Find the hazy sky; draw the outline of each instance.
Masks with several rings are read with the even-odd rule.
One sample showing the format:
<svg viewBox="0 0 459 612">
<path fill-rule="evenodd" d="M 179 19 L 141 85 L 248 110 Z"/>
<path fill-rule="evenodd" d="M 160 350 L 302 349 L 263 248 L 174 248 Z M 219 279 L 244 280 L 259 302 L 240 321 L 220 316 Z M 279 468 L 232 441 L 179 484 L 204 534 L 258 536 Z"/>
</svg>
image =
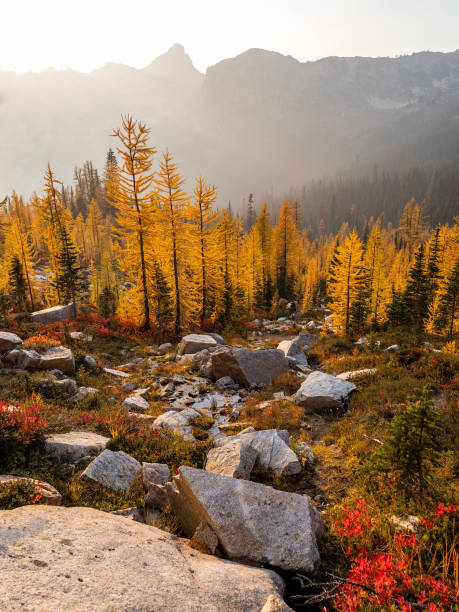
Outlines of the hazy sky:
<svg viewBox="0 0 459 612">
<path fill-rule="evenodd" d="M 9 69 L 21 72 L 42 70 L 52 66 L 60 69 L 69 67 L 82 71 L 90 71 L 110 61 L 142 67 L 175 43 L 183 44 L 197 68 L 203 71 L 209 66 L 225 58 L 234 56 L 252 47 L 259 47 L 291 55 L 302 61 L 333 55 L 398 55 L 426 49 L 448 51 L 459 48 L 459 0 L 152 0 L 0 0 L 0 69 Z"/>
</svg>

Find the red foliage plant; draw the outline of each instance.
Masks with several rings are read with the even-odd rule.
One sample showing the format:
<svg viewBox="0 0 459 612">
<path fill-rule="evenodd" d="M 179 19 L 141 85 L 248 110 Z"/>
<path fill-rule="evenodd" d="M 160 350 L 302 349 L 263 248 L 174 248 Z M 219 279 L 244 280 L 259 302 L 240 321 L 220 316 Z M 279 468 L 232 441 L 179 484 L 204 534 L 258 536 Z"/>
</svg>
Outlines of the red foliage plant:
<svg viewBox="0 0 459 612">
<path fill-rule="evenodd" d="M 334 533 L 342 538 L 347 546 L 346 552 L 350 560 L 351 566 L 335 600 L 335 609 L 347 612 L 357 612 L 370 609 L 387 610 L 400 610 L 404 612 L 411 612 L 419 608 L 434 612 L 444 612 L 452 610 L 458 596 L 457 590 L 443 579 L 426 573 L 419 561 L 432 545 L 432 528 L 441 526 L 437 523 L 441 520 L 452 520 L 458 509 L 456 505 L 446 506 L 440 502 L 433 516 L 423 520 L 420 525 L 421 533 L 412 533 L 404 532 L 391 535 L 389 542 L 384 543 L 384 551 L 374 549 L 381 546 L 381 541 L 376 539 L 376 530 L 379 526 L 376 518 L 372 517 L 364 499 L 358 499 L 353 508 L 345 507 L 343 516 L 336 520 L 332 526 Z M 439 531 L 441 539 L 449 525 L 442 525 Z M 447 553 L 454 556 L 454 543 Z M 457 564 L 457 552 L 455 558 Z"/>
<path fill-rule="evenodd" d="M 2 400 L 0 403 L 0 433 L 2 429 L 13 435 L 19 441 L 26 445 L 28 445 L 34 437 L 42 433 L 47 426 L 47 420 L 41 416 L 42 407 L 35 404 L 25 407 L 20 407 L 12 406 Z"/>
</svg>

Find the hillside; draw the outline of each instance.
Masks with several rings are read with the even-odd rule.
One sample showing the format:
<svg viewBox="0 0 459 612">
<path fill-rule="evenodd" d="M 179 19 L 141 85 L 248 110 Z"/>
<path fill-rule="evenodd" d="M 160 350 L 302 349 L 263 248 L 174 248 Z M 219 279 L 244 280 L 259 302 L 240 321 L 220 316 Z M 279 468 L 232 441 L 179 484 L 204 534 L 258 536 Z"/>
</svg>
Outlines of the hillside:
<svg viewBox="0 0 459 612">
<path fill-rule="evenodd" d="M 222 202 L 230 198 L 235 202 L 249 192 L 280 192 L 310 179 L 341 172 L 364 173 L 376 163 L 387 169 L 406 167 L 415 163 L 451 161 L 458 155 L 459 52 L 447 53 L 424 52 L 397 58 L 330 58 L 304 63 L 278 53 L 254 49 L 212 66 L 204 76 L 196 70 L 181 45 L 176 45 L 142 70 L 118 64 L 109 64 L 89 74 L 53 70 L 19 75 L 0 71 L 0 191 L 9 192 L 14 188 L 28 195 L 41 182 L 44 168 L 49 160 L 61 179 L 70 183 L 74 166 L 91 158 L 99 168 L 112 141 L 109 135 L 113 126 L 119 123 L 120 114 L 129 112 L 152 127 L 152 140 L 159 149 L 170 148 L 186 175 L 195 176 L 201 173 L 220 188 Z"/>
</svg>

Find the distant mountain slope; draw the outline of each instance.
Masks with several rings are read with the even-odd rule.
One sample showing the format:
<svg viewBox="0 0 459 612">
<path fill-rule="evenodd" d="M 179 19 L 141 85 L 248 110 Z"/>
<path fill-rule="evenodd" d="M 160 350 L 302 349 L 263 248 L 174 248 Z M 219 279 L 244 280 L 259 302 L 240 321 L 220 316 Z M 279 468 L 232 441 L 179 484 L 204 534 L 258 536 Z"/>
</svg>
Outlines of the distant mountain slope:
<svg viewBox="0 0 459 612">
<path fill-rule="evenodd" d="M 183 172 L 191 178 L 201 173 L 220 188 L 222 198 L 235 200 L 251 191 L 256 193 L 279 192 L 314 177 L 346 171 L 364 172 L 375 165 L 400 168 L 417 162 L 450 160 L 459 156 L 459 51 L 448 53 L 424 52 L 398 58 L 330 58 L 304 63 L 277 53 L 254 49 L 209 68 L 205 76 L 196 71 L 182 46 L 176 45 L 141 71 L 124 65 L 109 64 L 90 74 L 50 70 L 37 74 L 18 75 L 0 71 L 0 193 L 15 188 L 26 193 L 40 185 L 43 169 L 48 159 L 65 182 L 70 180 L 74 166 L 90 158 L 100 167 L 111 141 L 109 133 L 119 122 L 119 114 L 129 112 L 152 126 L 152 143 L 161 148 L 168 147 L 176 157 Z"/>
</svg>

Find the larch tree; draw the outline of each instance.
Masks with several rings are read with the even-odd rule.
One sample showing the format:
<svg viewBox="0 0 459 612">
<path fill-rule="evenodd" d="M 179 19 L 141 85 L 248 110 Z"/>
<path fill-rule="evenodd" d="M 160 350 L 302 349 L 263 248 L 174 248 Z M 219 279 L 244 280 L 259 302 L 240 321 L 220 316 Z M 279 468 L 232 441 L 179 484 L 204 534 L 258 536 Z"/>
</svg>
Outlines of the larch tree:
<svg viewBox="0 0 459 612">
<path fill-rule="evenodd" d="M 342 325 L 346 334 L 349 333 L 351 309 L 353 302 L 362 286 L 364 278 L 364 270 L 362 258 L 363 252 L 363 245 L 354 229 L 350 235 L 346 237 L 343 244 L 337 247 L 331 266 L 329 278 L 329 294 L 332 300 L 330 306 L 335 314 L 337 324 Z"/>
<path fill-rule="evenodd" d="M 206 185 L 202 177 L 198 177 L 193 196 L 188 208 L 187 219 L 189 223 L 189 235 L 190 257 L 193 266 L 196 270 L 197 286 L 197 304 L 199 320 L 201 327 L 210 316 L 211 310 L 215 307 L 218 278 L 218 267 L 221 258 L 216 237 L 216 225 L 220 214 L 213 209 L 218 192 L 215 187 Z"/>
<path fill-rule="evenodd" d="M 273 258 L 272 262 L 274 270 L 278 292 L 281 298 L 291 298 L 294 294 L 294 289 L 296 262 L 296 251 L 298 244 L 297 230 L 294 219 L 294 212 L 288 200 L 286 199 L 280 210 L 278 222 L 274 229 L 273 236 Z"/>
<path fill-rule="evenodd" d="M 138 283 L 140 287 L 143 315 L 143 329 L 150 329 L 150 303 L 147 274 L 146 251 L 146 239 L 151 234 L 154 221 L 155 205 L 152 192 L 153 182 L 152 163 L 155 149 L 148 144 L 150 129 L 144 124 L 135 120 L 130 116 L 122 116 L 122 127 L 114 130 L 112 135 L 120 141 L 120 146 L 116 148 L 120 158 L 120 162 L 117 166 L 112 168 L 112 179 L 108 185 L 108 196 L 118 212 L 116 217 L 117 227 L 117 235 L 122 245 L 124 244 L 123 256 L 133 261 L 134 266 L 138 269 Z"/>
<path fill-rule="evenodd" d="M 184 306 L 185 296 L 183 291 L 185 262 L 187 258 L 187 248 L 185 214 L 188 198 L 183 188 L 185 181 L 178 172 L 178 168 L 169 152 L 165 152 L 160 163 L 160 169 L 155 178 L 156 190 L 156 195 L 159 205 L 158 239 L 161 244 L 161 255 L 165 259 L 167 269 L 166 278 L 173 288 L 174 310 L 174 335 L 177 339 L 180 335 L 184 318 Z"/>
</svg>

